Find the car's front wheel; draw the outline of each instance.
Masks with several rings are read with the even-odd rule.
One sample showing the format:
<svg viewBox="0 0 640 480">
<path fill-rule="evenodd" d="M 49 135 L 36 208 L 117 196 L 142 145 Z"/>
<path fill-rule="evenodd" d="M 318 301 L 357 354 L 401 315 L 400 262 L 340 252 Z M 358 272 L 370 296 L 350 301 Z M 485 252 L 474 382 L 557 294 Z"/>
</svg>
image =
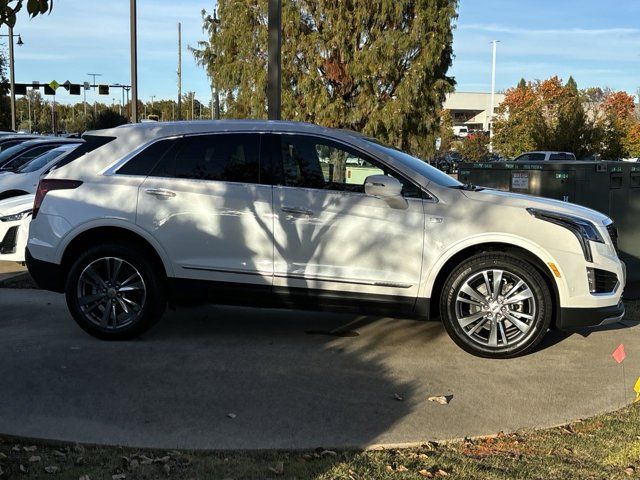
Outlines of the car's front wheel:
<svg viewBox="0 0 640 480">
<path fill-rule="evenodd" d="M 125 245 L 114 244 L 92 247 L 77 258 L 70 268 L 66 284 L 66 298 L 68 307 L 75 320 L 81 328 L 92 335 L 105 340 L 117 340 L 128 339 L 138 336 L 156 323 L 163 314 L 166 303 L 164 292 L 163 276 L 153 259 L 140 249 Z"/>
<path fill-rule="evenodd" d="M 508 254 L 498 253 L 484 253 L 467 259 L 451 273 L 444 284 L 440 304 L 440 309 L 447 332 L 460 347 L 474 355 L 492 358 L 506 358 L 521 355 L 530 351 L 539 343 L 548 330 L 553 312 L 551 295 L 548 287 L 542 276 L 533 265 Z"/>
</svg>

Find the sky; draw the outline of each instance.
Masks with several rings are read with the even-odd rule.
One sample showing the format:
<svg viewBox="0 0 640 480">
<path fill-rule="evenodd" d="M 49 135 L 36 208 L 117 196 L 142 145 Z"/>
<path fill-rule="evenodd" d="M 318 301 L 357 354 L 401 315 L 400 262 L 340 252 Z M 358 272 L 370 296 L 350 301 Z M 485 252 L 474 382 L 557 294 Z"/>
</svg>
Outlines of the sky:
<svg viewBox="0 0 640 480">
<path fill-rule="evenodd" d="M 491 40 L 498 40 L 496 89 L 503 90 L 516 84 L 520 78 L 541 79 L 556 75 L 566 79 L 572 74 L 580 87 L 599 86 L 636 93 L 640 85 L 640 0 L 461 0 L 454 36 L 454 63 L 449 73 L 455 77 L 458 91 L 489 91 L 491 76 Z M 80 83 L 90 80 L 86 73 L 101 73 L 97 83 L 130 84 L 129 37 L 129 0 L 55 0 L 52 14 L 30 20 L 23 11 L 14 32 L 22 34 L 24 45 L 16 48 L 16 82 L 49 81 Z M 186 47 L 204 39 L 200 12 L 204 7 L 210 12 L 215 5 L 215 0 L 138 0 L 138 61 L 139 95 L 142 100 L 175 98 L 177 94 L 177 22 L 182 22 L 183 44 L 183 92 L 195 91 L 198 99 L 207 103 L 210 98 L 210 87 L 205 71 L 196 65 Z M 59 89 L 56 101 L 71 102 L 82 100 Z M 109 96 L 98 97 L 104 104 L 122 99 L 119 91 L 112 90 Z M 96 92 L 87 92 L 87 101 L 92 102 Z M 0 48 L 6 45 L 6 38 L 0 38 Z M 0 34 L 8 33 L 4 27 Z"/>
</svg>

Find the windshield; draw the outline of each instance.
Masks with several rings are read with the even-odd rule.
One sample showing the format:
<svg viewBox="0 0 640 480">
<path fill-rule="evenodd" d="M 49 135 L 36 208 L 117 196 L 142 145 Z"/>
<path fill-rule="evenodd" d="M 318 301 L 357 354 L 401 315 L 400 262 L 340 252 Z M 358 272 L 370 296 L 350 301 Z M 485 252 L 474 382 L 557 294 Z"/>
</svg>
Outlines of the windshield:
<svg viewBox="0 0 640 480">
<path fill-rule="evenodd" d="M 41 155 L 30 161 L 18 169 L 16 173 L 29 173 L 34 172 L 43 168 L 62 155 L 77 147 L 75 146 L 71 147 L 67 147 L 57 148 L 53 150 L 47 152 Z"/>
<path fill-rule="evenodd" d="M 386 146 L 371 138 L 364 139 L 374 145 L 377 149 L 382 151 L 418 173 L 426 178 L 431 182 L 444 187 L 459 187 L 463 185 L 454 178 L 430 165 L 426 161 L 410 155 L 395 148 Z"/>
<path fill-rule="evenodd" d="M 14 155 L 24 149 L 24 147 L 22 144 L 18 144 L 0 152 L 0 166 L 2 165 L 9 159 Z"/>
</svg>

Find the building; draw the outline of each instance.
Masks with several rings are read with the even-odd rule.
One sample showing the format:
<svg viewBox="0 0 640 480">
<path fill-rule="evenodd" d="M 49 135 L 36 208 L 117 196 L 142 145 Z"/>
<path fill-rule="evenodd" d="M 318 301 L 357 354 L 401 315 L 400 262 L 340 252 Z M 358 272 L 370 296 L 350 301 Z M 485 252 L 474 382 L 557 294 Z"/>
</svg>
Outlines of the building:
<svg viewBox="0 0 640 480">
<path fill-rule="evenodd" d="M 451 113 L 454 126 L 467 126 L 469 130 L 477 130 L 488 131 L 490 122 L 491 94 L 487 93 L 463 92 L 455 92 L 447 95 L 443 108 L 448 109 Z M 496 113 L 499 106 L 504 100 L 506 94 L 500 93 L 495 93 L 494 100 L 494 113 Z"/>
</svg>

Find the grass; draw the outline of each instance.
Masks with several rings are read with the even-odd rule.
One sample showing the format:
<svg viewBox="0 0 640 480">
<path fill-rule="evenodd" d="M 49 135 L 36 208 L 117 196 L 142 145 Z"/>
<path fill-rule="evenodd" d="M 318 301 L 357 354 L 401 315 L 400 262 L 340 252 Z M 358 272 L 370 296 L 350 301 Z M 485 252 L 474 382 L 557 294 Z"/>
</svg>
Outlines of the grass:
<svg viewBox="0 0 640 480">
<path fill-rule="evenodd" d="M 201 452 L 144 450 L 116 447 L 92 447 L 77 445 L 35 443 L 21 443 L 11 439 L 0 439 L 0 466 L 4 472 L 1 478 L 80 480 L 85 475 L 92 480 L 107 479 L 261 479 L 265 478 L 362 480 L 367 479 L 412 479 L 435 478 L 460 479 L 591 479 L 640 478 L 640 402 L 622 410 L 557 428 L 502 435 L 492 438 L 445 443 L 430 443 L 414 448 L 371 451 L 249 452 Z"/>
</svg>

